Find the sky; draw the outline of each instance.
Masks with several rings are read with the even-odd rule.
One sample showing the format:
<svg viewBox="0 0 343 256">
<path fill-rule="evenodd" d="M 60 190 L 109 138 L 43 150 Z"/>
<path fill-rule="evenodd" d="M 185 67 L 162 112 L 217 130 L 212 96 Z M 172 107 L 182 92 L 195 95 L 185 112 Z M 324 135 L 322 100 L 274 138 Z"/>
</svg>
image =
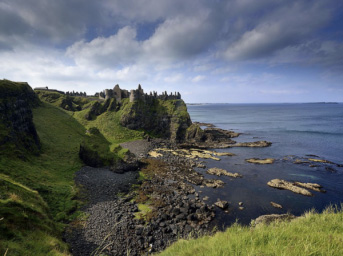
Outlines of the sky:
<svg viewBox="0 0 343 256">
<path fill-rule="evenodd" d="M 33 88 L 44 86 L 65 91 L 81 91 L 93 94 L 119 84 L 122 89 L 136 89 L 139 83 L 146 92 L 179 91 L 186 103 L 259 103 L 332 101 L 343 102 L 343 1 L 338 0 L 164 0 L 9 0 L 0 0 L 0 78 L 16 81 L 27 81 Z"/>
</svg>

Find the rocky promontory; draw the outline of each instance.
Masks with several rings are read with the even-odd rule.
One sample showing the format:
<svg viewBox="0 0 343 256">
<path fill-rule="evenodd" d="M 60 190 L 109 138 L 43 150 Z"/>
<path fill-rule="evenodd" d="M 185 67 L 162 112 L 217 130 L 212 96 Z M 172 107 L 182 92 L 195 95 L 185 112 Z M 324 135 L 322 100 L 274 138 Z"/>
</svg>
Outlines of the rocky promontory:
<svg viewBox="0 0 343 256">
<path fill-rule="evenodd" d="M 38 154 L 40 149 L 40 141 L 35 128 L 33 121 L 32 107 L 38 106 L 40 101 L 30 86 L 26 83 L 8 81 L 10 80 L 0 80 L 0 145 L 0 149 L 4 150 L 9 147 L 15 147 L 26 152 Z"/>
</svg>

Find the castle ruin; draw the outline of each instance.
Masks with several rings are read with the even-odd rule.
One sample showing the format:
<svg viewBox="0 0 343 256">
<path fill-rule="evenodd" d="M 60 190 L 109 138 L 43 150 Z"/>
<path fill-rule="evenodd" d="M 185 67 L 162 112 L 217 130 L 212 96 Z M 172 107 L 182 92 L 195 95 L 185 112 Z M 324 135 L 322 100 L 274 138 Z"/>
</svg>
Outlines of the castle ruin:
<svg viewBox="0 0 343 256">
<path fill-rule="evenodd" d="M 169 100 L 181 99 L 181 94 L 178 92 L 168 94 L 166 91 L 159 95 L 154 91 L 149 93 L 144 93 L 143 89 L 142 89 L 140 84 L 138 85 L 138 89 L 134 90 L 133 88 L 130 92 L 127 90 L 121 90 L 118 84 L 112 89 L 107 89 L 97 94 L 99 95 L 99 99 L 105 100 L 109 99 L 114 98 L 119 102 L 122 100 L 120 99 L 129 98 L 131 103 L 132 102 L 139 100 L 145 101 L 149 101 L 154 99 Z"/>
</svg>

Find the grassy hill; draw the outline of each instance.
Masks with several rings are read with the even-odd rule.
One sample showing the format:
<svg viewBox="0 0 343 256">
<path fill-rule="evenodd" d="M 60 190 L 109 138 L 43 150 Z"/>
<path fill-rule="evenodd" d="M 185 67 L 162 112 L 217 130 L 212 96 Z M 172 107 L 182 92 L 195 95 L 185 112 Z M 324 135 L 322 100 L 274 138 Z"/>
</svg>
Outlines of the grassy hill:
<svg viewBox="0 0 343 256">
<path fill-rule="evenodd" d="M 88 122 L 84 117 L 75 118 L 74 112 L 65 110 L 60 104 L 66 100 L 57 93 L 49 93 L 49 103 L 42 102 L 32 109 L 33 115 L 33 122 L 40 141 L 40 150 L 34 154 L 24 148 L 18 147 L 5 137 L 11 133 L 11 127 L 6 123 L 0 122 L 1 127 L 6 128 L 6 133 L 1 133 L 0 142 L 4 137 L 6 142 L 0 150 L 0 255 L 61 255 L 69 255 L 68 246 L 62 242 L 62 232 L 66 224 L 80 213 L 77 210 L 80 203 L 75 199 L 78 192 L 73 180 L 74 174 L 83 164 L 79 157 L 79 150 L 81 144 L 93 149 L 104 159 L 116 159 L 125 155 L 126 150 L 119 147 L 117 143 L 129 139 L 142 138 L 133 134 L 143 134 L 114 125 L 116 118 L 112 113 L 106 113 L 95 121 Z M 6 80 L 2 89 L 13 92 L 13 94 L 2 94 L 8 103 L 8 95 L 13 96 L 17 95 L 28 88 L 19 83 L 15 83 Z M 110 130 L 111 134 L 106 134 L 111 141 L 110 143 L 101 133 L 91 133 L 97 125 L 103 131 Z M 75 100 L 83 104 L 93 104 L 79 97 Z M 23 119 L 19 116 L 14 115 L 10 109 L 9 117 Z"/>
<path fill-rule="evenodd" d="M 85 135 L 85 128 L 62 110 L 45 103 L 33 110 L 35 126 L 41 142 L 41 154 L 37 156 L 27 154 L 23 160 L 14 155 L 9 155 L 0 158 L 0 190 L 1 194 L 0 209 L 2 219 L 0 223 L 1 230 L 0 239 L 0 256 L 8 250 L 8 255 L 50 255 L 68 254 L 67 247 L 61 240 L 62 223 L 71 218 L 70 214 L 77 209 L 77 202 L 73 198 L 77 192 L 73 179 L 74 172 L 78 170 L 82 165 L 78 157 L 79 145 Z"/>
</svg>

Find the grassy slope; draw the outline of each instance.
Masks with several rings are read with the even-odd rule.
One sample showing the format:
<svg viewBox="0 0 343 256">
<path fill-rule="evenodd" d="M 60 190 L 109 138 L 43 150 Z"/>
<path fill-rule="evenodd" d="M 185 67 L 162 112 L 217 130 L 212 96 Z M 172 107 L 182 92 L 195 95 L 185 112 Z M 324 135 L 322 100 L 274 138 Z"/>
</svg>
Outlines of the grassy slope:
<svg viewBox="0 0 343 256">
<path fill-rule="evenodd" d="M 77 112 L 70 112 L 73 117 L 81 123 L 85 128 L 97 127 L 101 133 L 106 139 L 107 141 L 111 143 L 111 149 L 112 151 L 117 147 L 119 143 L 135 140 L 143 138 L 143 132 L 131 130 L 124 127 L 120 125 L 119 120 L 123 110 L 116 111 L 118 112 L 112 111 L 107 111 L 102 114 L 97 116 L 95 120 L 86 120 L 84 117 L 89 110 L 87 109 Z"/>
<path fill-rule="evenodd" d="M 218 255 L 282 255 L 286 256 L 303 255 L 343 255 L 343 211 L 336 212 L 329 208 L 321 214 L 317 214 L 313 212 L 308 213 L 301 217 L 289 222 L 278 222 L 267 225 L 259 225 L 255 228 L 245 227 L 238 225 L 234 225 L 223 232 L 219 232 L 212 236 L 205 236 L 198 239 L 180 240 L 172 245 L 159 255 L 163 256 L 174 255 L 182 255 L 186 256 L 201 255 L 205 256 Z"/>
<path fill-rule="evenodd" d="M 2 214 L 3 220 L 0 221 L 0 225 L 5 228 L 9 227 L 18 231 L 13 236 L 6 236 L 2 231 L 2 236 L 0 236 L 0 255 L 3 255 L 8 247 L 8 255 L 48 255 L 48 251 L 53 255 L 59 255 L 58 251 L 64 252 L 66 246 L 60 241 L 60 237 L 63 226 L 62 224 L 56 224 L 51 220 L 64 221 L 68 219 L 69 214 L 77 208 L 77 202 L 72 199 L 76 193 L 73 180 L 74 172 L 78 170 L 82 164 L 78 157 L 78 152 L 80 143 L 84 137 L 85 132 L 85 128 L 64 111 L 45 103 L 42 106 L 34 109 L 34 122 L 42 144 L 42 154 L 39 156 L 31 156 L 26 160 L 21 160 L 15 157 L 0 157 L 0 181 L 7 184 L 0 187 L 1 197 L 0 206 L 1 210 L 7 204 L 16 202 L 17 206 L 12 208 L 8 208 L 8 212 Z M 32 208 L 36 210 L 40 208 L 39 205 L 47 203 L 48 208 L 44 210 L 44 217 L 41 222 L 33 223 L 28 232 L 25 224 L 18 220 L 11 221 L 8 216 L 14 215 L 17 211 L 21 211 L 26 214 L 28 220 L 37 213 L 31 211 L 27 212 L 26 199 L 19 203 L 15 200 L 18 192 L 14 185 L 16 183 L 22 184 L 30 189 L 20 192 L 19 198 L 27 198 L 37 194 L 37 196 L 31 204 Z"/>
</svg>

